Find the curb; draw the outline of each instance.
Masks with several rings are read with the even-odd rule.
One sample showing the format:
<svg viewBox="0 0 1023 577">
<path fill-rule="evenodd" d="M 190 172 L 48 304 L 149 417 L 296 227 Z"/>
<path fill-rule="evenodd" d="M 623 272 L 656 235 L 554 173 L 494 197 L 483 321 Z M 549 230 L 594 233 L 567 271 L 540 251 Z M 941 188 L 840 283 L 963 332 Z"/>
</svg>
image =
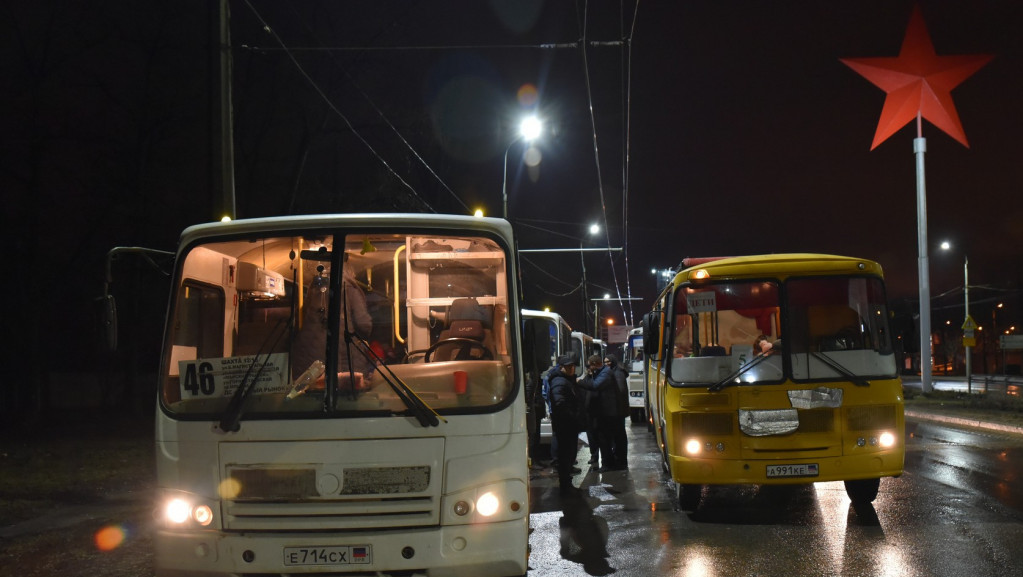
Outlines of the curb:
<svg viewBox="0 0 1023 577">
<path fill-rule="evenodd" d="M 904 410 L 905 417 L 923 420 L 935 421 L 949 424 L 982 429 L 1012 434 L 1023 435 L 1023 427 L 995 423 L 973 419 L 969 419 L 929 413 L 924 413 L 911 410 Z"/>
</svg>

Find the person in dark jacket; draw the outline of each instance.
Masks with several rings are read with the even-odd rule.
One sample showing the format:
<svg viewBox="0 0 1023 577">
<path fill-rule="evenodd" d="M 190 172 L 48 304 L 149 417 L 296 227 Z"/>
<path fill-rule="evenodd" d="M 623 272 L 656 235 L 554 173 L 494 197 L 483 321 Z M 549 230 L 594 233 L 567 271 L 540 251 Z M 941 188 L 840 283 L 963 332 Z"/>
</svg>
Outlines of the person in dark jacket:
<svg viewBox="0 0 1023 577">
<path fill-rule="evenodd" d="M 603 467 L 598 463 L 591 462 L 592 468 L 599 472 L 611 470 L 616 466 L 612 449 L 611 425 L 618 411 L 616 397 L 616 385 L 613 373 L 610 368 L 604 365 L 602 357 L 598 355 L 592 355 L 587 360 L 587 375 L 577 382 L 577 386 L 587 392 L 590 398 L 587 410 L 587 417 L 595 421 L 595 435 L 588 435 L 591 445 L 596 444 L 599 454 L 599 460 L 603 461 Z"/>
<path fill-rule="evenodd" d="M 610 367 L 616 384 L 615 390 L 616 408 L 616 415 L 607 424 L 611 439 L 611 451 L 614 459 L 610 466 L 617 470 L 623 470 L 628 468 L 627 456 L 628 452 L 628 442 L 625 422 L 630 413 L 628 378 L 628 373 L 623 367 L 619 365 L 616 357 L 612 353 L 604 357 L 604 367 Z M 610 464 L 605 461 L 605 466 Z"/>
<path fill-rule="evenodd" d="M 570 352 L 557 358 L 557 364 L 548 374 L 550 389 L 551 419 L 553 434 L 556 439 L 557 451 L 557 469 L 559 480 L 559 489 L 562 494 L 570 494 L 576 489 L 572 484 L 573 465 L 575 461 L 578 448 L 579 422 L 581 411 L 581 404 L 576 392 L 575 366 L 578 358 L 576 352 Z"/>
</svg>

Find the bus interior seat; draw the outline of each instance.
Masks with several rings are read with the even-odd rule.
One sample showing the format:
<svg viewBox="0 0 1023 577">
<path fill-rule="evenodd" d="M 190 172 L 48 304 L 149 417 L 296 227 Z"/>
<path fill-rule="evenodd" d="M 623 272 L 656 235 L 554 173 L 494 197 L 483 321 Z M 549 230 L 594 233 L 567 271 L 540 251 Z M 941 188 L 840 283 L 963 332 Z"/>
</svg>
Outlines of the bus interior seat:
<svg viewBox="0 0 1023 577">
<path fill-rule="evenodd" d="M 453 338 L 463 338 L 477 341 L 484 345 L 492 357 L 494 350 L 494 341 L 492 328 L 493 318 L 493 306 L 481 306 L 474 297 L 454 299 L 446 315 L 447 327 L 441 331 L 438 337 L 438 342 Z M 437 360 L 470 360 L 482 358 L 482 352 L 479 348 L 466 343 L 453 342 L 445 345 L 439 345 L 432 357 Z"/>
<path fill-rule="evenodd" d="M 483 328 L 483 323 L 478 320 L 453 320 L 447 329 L 442 330 L 438 339 L 439 345 L 432 355 L 435 360 L 473 360 L 482 358 L 482 352 L 479 347 L 463 342 L 443 343 L 449 339 L 466 339 L 480 343 L 492 352 L 492 348 L 487 342 L 489 331 Z"/>
</svg>

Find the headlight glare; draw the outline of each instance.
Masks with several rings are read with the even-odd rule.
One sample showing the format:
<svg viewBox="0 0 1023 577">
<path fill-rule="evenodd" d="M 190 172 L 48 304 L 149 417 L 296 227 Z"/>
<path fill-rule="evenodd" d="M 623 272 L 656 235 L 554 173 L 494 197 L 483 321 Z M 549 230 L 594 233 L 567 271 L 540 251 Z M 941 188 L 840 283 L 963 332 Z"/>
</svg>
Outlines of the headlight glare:
<svg viewBox="0 0 1023 577">
<path fill-rule="evenodd" d="M 480 515 L 487 517 L 494 515 L 499 510 L 499 499 L 493 492 L 487 492 L 480 496 L 476 503 L 476 508 Z"/>
<path fill-rule="evenodd" d="M 890 432 L 886 431 L 880 435 L 879 439 L 879 443 L 881 447 L 888 448 L 893 447 L 896 443 L 896 438 L 894 434 Z"/>
<path fill-rule="evenodd" d="M 166 517 L 171 523 L 180 525 L 188 520 L 190 516 L 190 505 L 182 499 L 174 499 L 167 503 L 165 510 Z"/>
<path fill-rule="evenodd" d="M 701 442 L 697 439 L 689 439 L 685 444 L 685 452 L 690 455 L 696 455 L 700 453 L 702 448 Z"/>
</svg>

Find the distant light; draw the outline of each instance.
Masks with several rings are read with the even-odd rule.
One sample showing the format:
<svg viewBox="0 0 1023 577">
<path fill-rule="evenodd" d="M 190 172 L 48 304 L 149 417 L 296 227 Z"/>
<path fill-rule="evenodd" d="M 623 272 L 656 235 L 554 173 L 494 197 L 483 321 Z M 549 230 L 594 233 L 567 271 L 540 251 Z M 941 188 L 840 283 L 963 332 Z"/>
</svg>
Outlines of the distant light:
<svg viewBox="0 0 1023 577">
<path fill-rule="evenodd" d="M 226 215 L 221 218 L 221 222 L 229 222 L 232 220 L 230 216 L 229 216 Z"/>
<path fill-rule="evenodd" d="M 527 141 L 531 141 L 539 137 L 542 132 L 542 122 L 535 116 L 530 116 L 523 119 L 520 124 L 520 133 L 523 139 Z"/>
<path fill-rule="evenodd" d="M 606 299 L 604 300 L 610 299 L 610 294 L 606 293 L 605 294 L 603 298 Z"/>
<path fill-rule="evenodd" d="M 475 217 L 480 218 L 484 216 L 483 210 L 481 209 L 476 209 L 474 213 L 474 215 Z"/>
<path fill-rule="evenodd" d="M 597 224 L 591 224 L 589 230 L 590 234 L 598 234 L 600 231 L 600 226 Z"/>
<path fill-rule="evenodd" d="M 951 243 L 948 241 L 945 241 L 941 242 L 940 247 L 943 250 L 950 250 L 951 248 Z"/>
<path fill-rule="evenodd" d="M 543 311 L 549 313 L 550 311 L 550 307 L 544 307 Z"/>
<path fill-rule="evenodd" d="M 612 325 L 614 325 L 614 319 L 610 318 L 608 318 L 607 321 L 606 321 L 609 326 Z"/>
</svg>

